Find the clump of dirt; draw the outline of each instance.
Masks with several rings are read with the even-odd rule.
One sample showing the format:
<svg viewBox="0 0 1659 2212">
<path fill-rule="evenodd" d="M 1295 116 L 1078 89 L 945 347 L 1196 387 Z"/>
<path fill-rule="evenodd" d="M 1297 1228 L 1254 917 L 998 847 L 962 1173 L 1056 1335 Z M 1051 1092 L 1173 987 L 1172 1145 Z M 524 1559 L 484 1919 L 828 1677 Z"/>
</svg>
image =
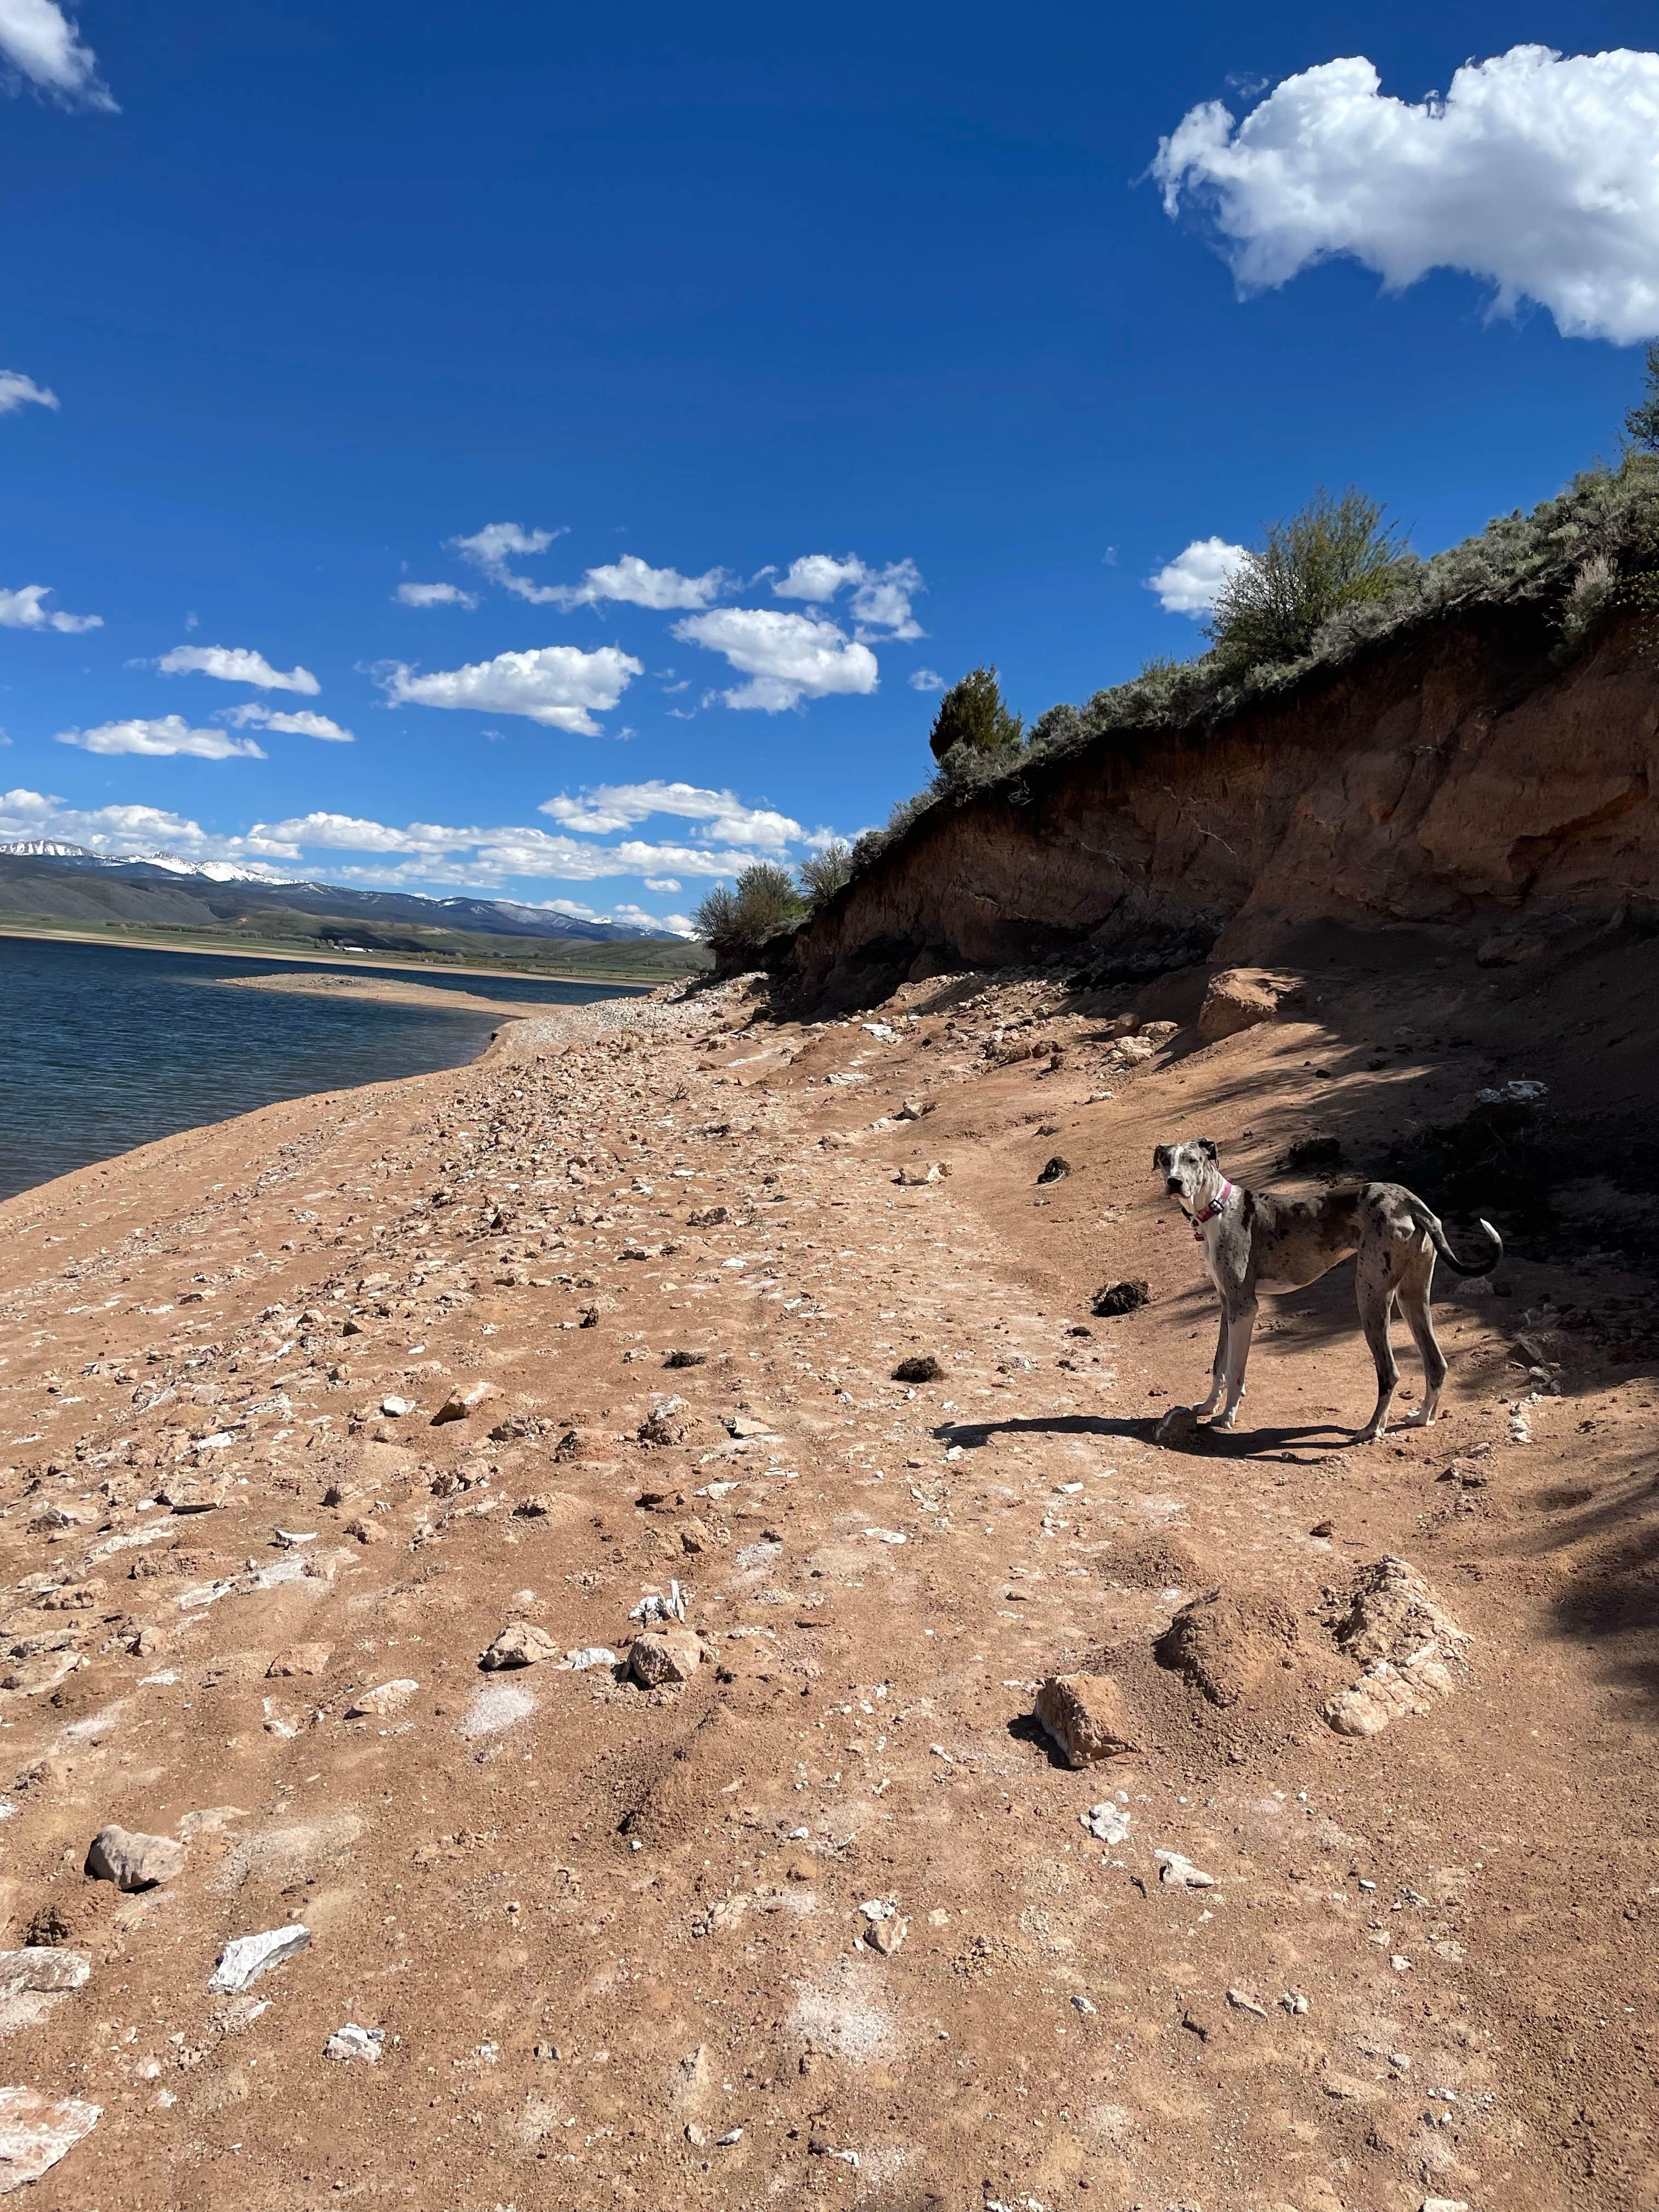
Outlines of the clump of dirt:
<svg viewBox="0 0 1659 2212">
<path fill-rule="evenodd" d="M 1191 1590 L 1206 1580 L 1210 1572 L 1190 1549 L 1166 1536 L 1158 1534 L 1133 1541 L 1103 1556 L 1099 1569 L 1103 1580 L 1129 1589 L 1153 1590 Z"/>
<path fill-rule="evenodd" d="M 930 1354 L 909 1358 L 901 1361 L 892 1371 L 892 1379 L 896 1382 L 916 1384 L 935 1382 L 944 1379 L 945 1371 L 943 1364 L 936 1356 Z"/>
<path fill-rule="evenodd" d="M 1091 1310 L 1097 1317 L 1115 1317 L 1139 1309 L 1150 1302 L 1149 1286 L 1145 1279 L 1134 1278 L 1103 1286 L 1095 1292 Z"/>
<path fill-rule="evenodd" d="M 1256 1691 L 1276 1668 L 1294 1667 L 1301 1644 L 1297 1616 L 1273 1599 L 1212 1591 L 1182 1607 L 1154 1648 L 1158 1664 L 1182 1674 L 1215 1706 L 1230 1707 Z"/>
</svg>

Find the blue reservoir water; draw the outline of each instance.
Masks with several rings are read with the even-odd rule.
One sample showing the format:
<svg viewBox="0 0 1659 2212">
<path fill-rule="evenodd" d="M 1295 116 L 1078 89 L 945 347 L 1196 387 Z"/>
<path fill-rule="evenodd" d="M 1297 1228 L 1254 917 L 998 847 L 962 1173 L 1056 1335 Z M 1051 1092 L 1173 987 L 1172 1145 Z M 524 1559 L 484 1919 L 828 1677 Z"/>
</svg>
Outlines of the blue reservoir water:
<svg viewBox="0 0 1659 2212">
<path fill-rule="evenodd" d="M 404 1006 L 288 993 L 225 988 L 222 979 L 283 971 L 341 974 L 339 965 L 280 959 L 258 960 L 0 937 L 0 1198 L 181 1129 L 215 1122 L 282 1099 L 465 1064 L 482 1051 L 498 1019 L 476 1009 Z M 576 1005 L 619 994 L 611 987 L 358 967 L 348 972 L 366 978 L 377 975 L 519 1004 Z"/>
</svg>

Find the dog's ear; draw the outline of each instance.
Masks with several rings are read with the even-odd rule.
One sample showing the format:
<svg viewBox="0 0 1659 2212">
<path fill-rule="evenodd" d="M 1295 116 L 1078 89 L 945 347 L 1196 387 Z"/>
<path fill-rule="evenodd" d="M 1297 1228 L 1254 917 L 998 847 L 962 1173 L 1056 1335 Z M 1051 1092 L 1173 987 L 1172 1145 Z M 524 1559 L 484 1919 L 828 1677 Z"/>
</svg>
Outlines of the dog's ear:
<svg viewBox="0 0 1659 2212">
<path fill-rule="evenodd" d="M 1214 1141 L 1207 1139 L 1200 1139 L 1197 1140 L 1198 1149 L 1206 1154 L 1212 1162 L 1217 1162 L 1218 1158 L 1218 1147 Z"/>
<path fill-rule="evenodd" d="M 1172 1163 L 1172 1149 L 1165 1145 L 1160 1145 L 1155 1148 L 1154 1159 L 1155 1170 L 1167 1172 Z"/>
</svg>

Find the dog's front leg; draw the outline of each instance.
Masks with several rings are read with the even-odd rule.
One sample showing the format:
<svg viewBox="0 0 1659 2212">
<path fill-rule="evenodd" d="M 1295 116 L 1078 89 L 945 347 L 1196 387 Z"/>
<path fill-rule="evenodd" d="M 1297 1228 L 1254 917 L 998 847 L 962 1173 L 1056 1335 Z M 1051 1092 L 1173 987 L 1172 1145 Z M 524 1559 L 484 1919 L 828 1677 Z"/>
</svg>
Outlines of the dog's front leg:
<svg viewBox="0 0 1659 2212">
<path fill-rule="evenodd" d="M 1218 1430 L 1231 1430 L 1245 1387 L 1245 1373 L 1258 1307 L 1254 1297 L 1239 1305 L 1227 1316 L 1225 1376 L 1226 1400 L 1224 1410 L 1212 1425 Z"/>
<path fill-rule="evenodd" d="M 1217 1344 L 1212 1364 L 1211 1389 L 1203 1402 L 1194 1407 L 1194 1412 L 1199 1418 L 1208 1418 L 1222 1402 L 1225 1385 L 1227 1350 L 1229 1340 L 1229 1316 L 1224 1302 L 1219 1316 Z"/>
</svg>

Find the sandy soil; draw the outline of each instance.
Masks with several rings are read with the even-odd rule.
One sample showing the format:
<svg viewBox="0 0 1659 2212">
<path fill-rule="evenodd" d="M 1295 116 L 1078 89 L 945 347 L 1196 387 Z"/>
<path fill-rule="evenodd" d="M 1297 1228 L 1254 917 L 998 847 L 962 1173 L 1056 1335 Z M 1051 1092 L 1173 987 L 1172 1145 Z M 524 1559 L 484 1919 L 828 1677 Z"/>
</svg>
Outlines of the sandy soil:
<svg viewBox="0 0 1659 2212">
<path fill-rule="evenodd" d="M 531 1016 L 545 1018 L 550 1010 L 545 1001 L 518 1002 L 445 989 L 440 987 L 365 977 L 289 972 L 253 977 L 231 977 L 217 979 L 223 988 L 349 999 L 392 1004 L 423 1006 L 443 1011 L 476 1011 L 500 1014 L 505 1020 Z"/>
<path fill-rule="evenodd" d="M 757 2205 L 1414 2212 L 1426 2202 L 1608 2212 L 1659 2202 L 1654 2086 L 1656 1510 L 1646 1285 L 1594 1250 L 1518 1252 L 1490 1295 L 1441 1298 L 1452 1376 L 1443 1423 L 1350 1449 L 1373 1394 L 1346 1270 L 1264 1315 L 1241 1430 L 1160 1448 L 1158 1417 L 1201 1388 L 1214 1326 L 1190 1237 L 1147 1172 L 1155 1141 L 1207 1133 L 1235 1176 L 1262 1182 L 1292 1139 L 1334 1128 L 1353 1156 L 1513 1075 L 1606 1096 L 1650 1070 L 1652 1038 L 1617 954 L 1540 988 L 1533 976 L 1322 975 L 1301 1012 L 1199 1049 L 1190 989 L 1147 994 L 1178 1026 L 1136 1063 L 1051 981 L 912 986 L 869 1026 L 770 1024 L 738 987 L 518 1023 L 472 1067 L 271 1109 L 79 1174 L 0 1206 L 6 1942 L 54 1954 L 8 1960 L 0 2075 L 102 2114 L 32 2191 L 41 2212 L 395 2203 L 456 2212 Z M 1132 1754 L 1074 1771 L 1030 1719 L 1044 1678 L 1076 1669 L 1115 1678 Z M 645 1690 L 560 1656 L 598 1645 L 626 1658 L 642 1596 L 679 1585 L 685 1682 Z M 1344 1648 L 1352 1591 L 1386 1557 L 1407 1560 L 1426 1589 L 1401 1638 Z M 133 1896 L 82 1870 L 107 1822 L 186 1842 L 182 1868 Z M 230 1938 L 303 1926 L 309 1946 L 235 1996 L 208 1989 Z M 1366 1670 L 1386 1730 L 1345 1736 L 1327 1718 Z M 479 1656 L 512 1626 L 551 1657 L 494 1673 Z M 1097 1287 L 1140 1276 L 1149 1304 L 1097 1319 Z M 378 2062 L 325 2055 L 344 2024 L 381 2032 Z M 890 1381 L 900 1360 L 931 1353 L 939 1381 Z"/>
</svg>

